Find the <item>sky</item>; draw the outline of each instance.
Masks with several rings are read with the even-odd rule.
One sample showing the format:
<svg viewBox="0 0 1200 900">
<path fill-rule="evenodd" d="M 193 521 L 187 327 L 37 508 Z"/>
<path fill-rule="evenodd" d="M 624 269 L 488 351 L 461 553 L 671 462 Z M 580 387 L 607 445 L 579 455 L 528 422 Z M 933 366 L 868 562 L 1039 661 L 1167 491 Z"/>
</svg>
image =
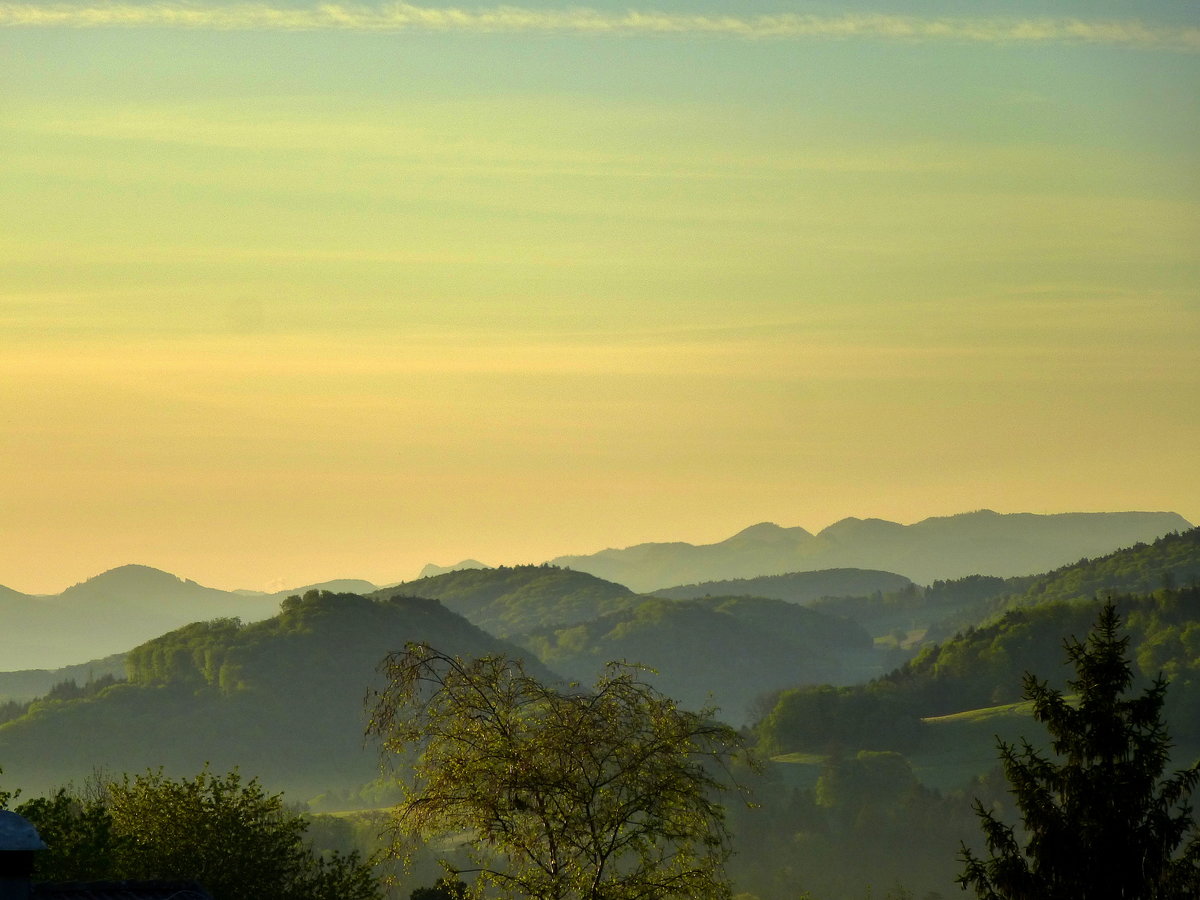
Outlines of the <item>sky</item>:
<svg viewBox="0 0 1200 900">
<path fill-rule="evenodd" d="M 507 565 L 653 540 L 714 542 L 761 520 L 816 530 L 848 515 L 906 522 L 987 507 L 1002 512 L 1173 510 L 1200 524 L 1200 7 L 1167 0 L 820 3 L 774 0 L 425 5 L 190 2 L 0 3 L 0 585 L 48 594 L 117 565 L 142 562 L 218 588 L 280 589 L 345 576 L 389 583 L 468 557 Z"/>
</svg>

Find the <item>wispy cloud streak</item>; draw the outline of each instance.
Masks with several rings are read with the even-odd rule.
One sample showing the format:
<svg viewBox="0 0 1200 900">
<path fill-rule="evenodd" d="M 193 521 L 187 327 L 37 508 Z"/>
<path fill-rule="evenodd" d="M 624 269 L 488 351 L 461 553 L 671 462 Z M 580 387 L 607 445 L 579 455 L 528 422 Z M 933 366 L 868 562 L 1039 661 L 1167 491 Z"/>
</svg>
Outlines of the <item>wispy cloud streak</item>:
<svg viewBox="0 0 1200 900">
<path fill-rule="evenodd" d="M 370 6 L 327 4 L 300 8 L 247 3 L 201 5 L 181 3 L 150 4 L 108 3 L 101 5 L 0 3 L 0 27 L 140 27 L 207 30 L 340 31 L 381 32 L 412 30 L 449 32 L 548 33 L 656 35 L 705 35 L 750 38 L 801 39 L 861 39 L 911 41 L 948 41 L 970 43 L 1079 43 L 1200 52 L 1200 28 L 1159 26 L 1132 20 L 1093 21 L 1065 18 L 1025 19 L 997 18 L 955 18 L 933 19 L 887 15 L 816 16 L 788 14 L 749 16 L 725 15 L 690 15 L 651 11 L 607 13 L 586 9 L 552 10 L 502 6 L 487 8 L 430 7 L 399 3 Z"/>
</svg>

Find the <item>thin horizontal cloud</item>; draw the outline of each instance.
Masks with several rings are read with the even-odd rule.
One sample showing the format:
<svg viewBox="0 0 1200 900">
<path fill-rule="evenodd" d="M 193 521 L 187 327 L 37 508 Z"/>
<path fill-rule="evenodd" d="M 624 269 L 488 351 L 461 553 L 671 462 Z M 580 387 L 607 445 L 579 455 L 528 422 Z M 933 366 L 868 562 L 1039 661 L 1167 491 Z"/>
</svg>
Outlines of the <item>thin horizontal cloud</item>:
<svg viewBox="0 0 1200 900">
<path fill-rule="evenodd" d="M 178 3 L 154 4 L 107 3 L 103 5 L 0 3 L 0 27 L 144 27 L 217 30 L 340 31 L 381 32 L 409 30 L 459 32 L 690 35 L 788 39 L 858 39 L 987 43 L 1079 43 L 1200 52 L 1200 28 L 1150 25 L 1135 20 L 1095 21 L 1066 18 L 1022 19 L 1000 18 L 951 18 L 933 19 L 888 15 L 819 16 L 788 14 L 749 16 L 727 15 L 691 15 L 649 11 L 609 13 L 586 9 L 554 10 L 500 6 L 489 8 L 447 8 L 396 3 L 373 6 L 326 4 L 303 8 L 244 3 L 202 5 Z"/>
</svg>

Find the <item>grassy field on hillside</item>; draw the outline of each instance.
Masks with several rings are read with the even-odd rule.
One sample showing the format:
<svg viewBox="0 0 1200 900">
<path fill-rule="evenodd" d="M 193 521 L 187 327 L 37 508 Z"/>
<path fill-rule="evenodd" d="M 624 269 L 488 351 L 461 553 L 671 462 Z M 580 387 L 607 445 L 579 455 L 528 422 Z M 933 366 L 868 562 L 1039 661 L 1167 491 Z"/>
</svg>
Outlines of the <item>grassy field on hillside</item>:
<svg viewBox="0 0 1200 900">
<path fill-rule="evenodd" d="M 1022 702 L 970 710 L 950 715 L 922 719 L 926 727 L 921 749 L 910 754 L 910 760 L 918 777 L 923 783 L 943 791 L 962 787 L 973 777 L 986 773 L 999 764 L 997 740 L 1019 744 L 1023 738 L 1040 747 L 1045 743 L 1045 732 L 1032 716 L 1032 702 Z"/>
</svg>

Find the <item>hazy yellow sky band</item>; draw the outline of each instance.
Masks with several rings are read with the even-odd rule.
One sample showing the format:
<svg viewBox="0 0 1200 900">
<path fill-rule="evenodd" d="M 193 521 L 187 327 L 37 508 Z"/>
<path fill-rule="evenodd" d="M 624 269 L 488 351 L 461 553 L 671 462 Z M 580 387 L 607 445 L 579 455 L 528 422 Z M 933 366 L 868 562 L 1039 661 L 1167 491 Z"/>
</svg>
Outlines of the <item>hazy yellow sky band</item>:
<svg viewBox="0 0 1200 900">
<path fill-rule="evenodd" d="M 0 4 L 0 38 L 0 465 L 0 585 L 47 593 L 121 563 L 144 562 L 221 588 L 287 586 L 347 575 L 395 582 L 430 561 L 522 562 L 648 540 L 714 541 L 762 519 L 816 529 L 849 514 L 907 521 L 983 507 L 1006 511 L 1169 509 L 1200 522 L 1200 193 L 1197 28 L 1193 22 L 1070 17 L 949 19 L 923 14 L 785 16 L 707 9 L 702 14 L 483 8 Z"/>
</svg>

